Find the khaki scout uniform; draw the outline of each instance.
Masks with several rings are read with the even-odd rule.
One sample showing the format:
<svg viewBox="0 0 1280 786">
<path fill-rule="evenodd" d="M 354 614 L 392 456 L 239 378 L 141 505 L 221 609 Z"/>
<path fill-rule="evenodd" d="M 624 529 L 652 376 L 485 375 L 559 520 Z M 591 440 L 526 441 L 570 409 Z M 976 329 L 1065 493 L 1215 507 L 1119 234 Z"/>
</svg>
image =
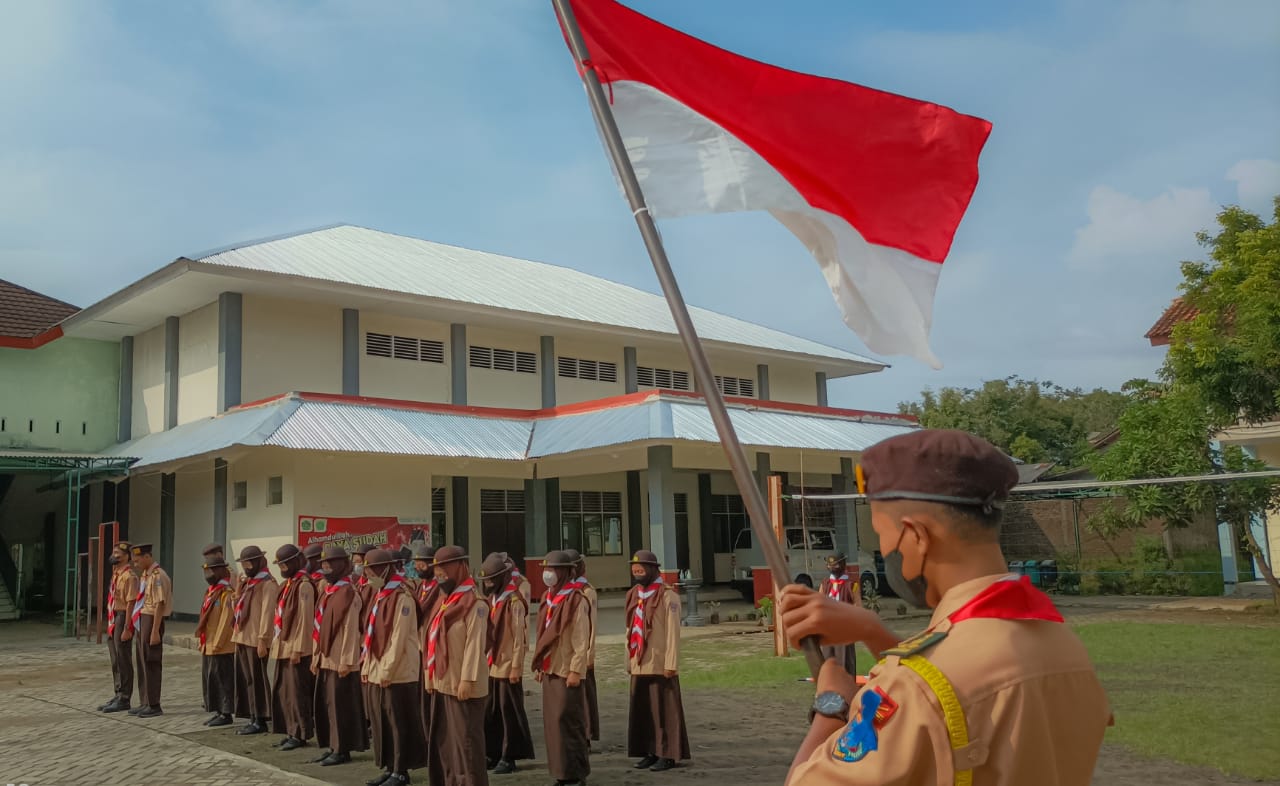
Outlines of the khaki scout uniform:
<svg viewBox="0 0 1280 786">
<path fill-rule="evenodd" d="M 659 595 L 648 604 L 647 635 L 638 658 L 631 651 L 630 643 L 634 619 L 629 615 L 627 620 L 628 638 L 628 671 L 631 676 L 628 727 L 628 755 L 635 757 L 656 757 L 661 760 L 688 760 L 691 755 L 678 675 L 667 677 L 665 672 L 677 672 L 679 659 L 681 604 L 678 592 L 664 583 L 655 588 Z"/>
<path fill-rule="evenodd" d="M 361 671 L 361 679 L 368 687 L 370 718 L 375 764 L 392 773 L 405 773 L 426 765 L 426 744 L 421 719 L 419 676 L 421 668 L 421 645 L 418 634 L 417 604 L 412 593 L 405 584 L 378 602 L 378 592 L 373 597 L 378 616 L 374 619 L 392 627 L 382 654 L 378 655 L 372 642 L 365 656 Z"/>
<path fill-rule="evenodd" d="M 236 646 L 237 676 L 247 688 L 247 707 L 237 707 L 237 715 L 249 717 L 254 724 L 271 719 L 272 699 L 267 671 L 267 658 L 258 656 L 260 647 L 269 651 L 274 637 L 274 615 L 278 598 L 279 587 L 274 579 L 269 576 L 250 589 L 246 580 L 235 601 L 243 604 L 238 626 L 233 622 L 233 642 Z"/>
<path fill-rule="evenodd" d="M 108 646 L 116 698 L 126 706 L 131 702 L 134 686 L 133 641 L 123 641 L 122 636 L 129 627 L 130 615 L 138 593 L 138 578 L 131 566 L 126 564 L 113 572 L 110 592 L 112 601 L 110 631 Z"/>
<path fill-rule="evenodd" d="M 976 786 L 1088 786 L 1104 730 L 1112 714 L 1083 644 L 1065 624 L 1038 620 L 968 619 L 953 625 L 947 618 L 1005 575 L 992 575 L 952 587 L 941 600 L 926 631 L 891 650 L 871 672 L 869 682 L 852 700 L 851 720 L 793 771 L 789 786 L 811 786 L 871 784 L 972 784 Z M 877 747 L 872 751 L 849 743 L 845 736 L 857 722 L 863 694 L 875 690 L 883 697 L 873 725 Z M 944 712 L 944 701 L 954 696 L 953 710 Z"/>
<path fill-rule="evenodd" d="M 163 647 L 164 621 L 172 612 L 172 582 L 158 563 L 153 563 L 152 567 L 139 576 L 139 582 L 145 584 L 145 591 L 138 629 L 135 634 L 140 703 L 142 707 L 159 708 L 163 675 Z M 158 626 L 161 643 L 154 645 L 150 643 L 152 632 Z"/>
<path fill-rule="evenodd" d="M 478 586 L 470 587 L 472 607 L 463 615 L 448 615 L 451 598 L 443 595 L 434 612 L 441 620 L 437 636 L 444 646 L 445 660 L 442 670 L 438 661 L 433 677 L 425 668 L 423 672 L 424 686 L 429 693 L 430 725 L 428 732 L 428 770 L 430 783 L 464 783 L 482 786 L 488 782 L 485 763 L 484 713 L 489 687 L 487 657 L 489 605 Z M 470 697 L 464 701 L 458 697 L 462 681 L 472 682 Z"/>
<path fill-rule="evenodd" d="M 228 718 L 234 711 L 234 676 L 235 668 L 234 661 L 235 645 L 231 642 L 234 599 L 234 593 L 230 586 L 223 587 L 216 585 L 217 589 L 206 590 L 206 601 L 209 605 L 205 625 L 203 642 L 198 645 L 202 656 L 202 683 L 205 710 Z"/>
</svg>

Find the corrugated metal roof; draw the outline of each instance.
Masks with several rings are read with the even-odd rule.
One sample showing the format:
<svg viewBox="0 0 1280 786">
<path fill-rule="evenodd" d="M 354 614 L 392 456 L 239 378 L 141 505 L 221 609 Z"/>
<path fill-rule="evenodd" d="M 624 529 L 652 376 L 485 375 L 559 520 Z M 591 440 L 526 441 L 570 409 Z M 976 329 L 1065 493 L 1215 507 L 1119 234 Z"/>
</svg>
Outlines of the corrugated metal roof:
<svg viewBox="0 0 1280 786">
<path fill-rule="evenodd" d="M 143 437 L 110 450 L 109 455 L 139 457 L 135 470 L 202 456 L 235 447 L 272 446 L 300 450 L 523 461 L 648 441 L 719 442 L 709 415 L 703 404 L 656 394 L 627 404 L 578 414 L 537 417 L 502 417 L 350 402 L 318 401 L 295 395 Z M 733 406 L 730 414 L 743 444 L 760 447 L 783 447 L 846 453 L 859 452 L 883 439 L 912 430 L 914 426 L 852 418 Z"/>
<path fill-rule="evenodd" d="M 195 260 L 201 263 L 239 269 L 268 272 L 586 322 L 675 335 L 676 331 L 664 297 L 568 268 L 441 244 L 348 225 L 342 225 L 213 252 Z M 884 367 L 879 361 L 701 308 L 690 309 L 701 339 Z"/>
</svg>

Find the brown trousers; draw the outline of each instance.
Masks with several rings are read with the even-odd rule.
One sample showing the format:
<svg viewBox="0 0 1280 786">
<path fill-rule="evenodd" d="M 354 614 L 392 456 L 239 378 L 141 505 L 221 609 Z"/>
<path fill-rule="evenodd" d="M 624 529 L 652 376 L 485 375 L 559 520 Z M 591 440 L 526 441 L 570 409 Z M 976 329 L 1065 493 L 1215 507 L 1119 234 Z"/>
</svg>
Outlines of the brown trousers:
<svg viewBox="0 0 1280 786">
<path fill-rule="evenodd" d="M 420 768 L 427 765 L 426 742 L 421 721 L 421 710 L 419 694 L 423 693 L 420 683 L 416 682 L 392 684 L 384 688 L 367 682 L 372 713 L 370 719 L 375 764 L 393 773 L 406 773 L 410 769 Z"/>
<path fill-rule="evenodd" d="M 259 657 L 256 647 L 236 644 L 236 680 L 245 686 L 247 705 L 243 707 L 237 705 L 236 714 L 242 717 L 246 715 L 253 721 L 265 721 L 271 719 L 271 697 L 269 680 L 267 674 L 267 659 Z M 240 700 L 240 691 L 237 691 L 237 700 Z"/>
<path fill-rule="evenodd" d="M 488 781 L 485 758 L 484 725 L 485 699 L 479 698 L 463 701 L 438 691 L 430 694 L 431 727 L 427 749 L 429 783 L 433 786 L 487 786 Z"/>
<path fill-rule="evenodd" d="M 162 618 L 157 624 L 153 615 L 141 614 L 139 624 L 140 630 L 134 633 L 137 672 L 139 679 L 139 698 L 140 706 L 160 707 L 163 666 L 163 648 L 164 622 Z M 154 645 L 150 645 L 150 636 L 158 623 L 161 643 Z"/>
<path fill-rule="evenodd" d="M 367 750 L 369 746 L 368 737 L 368 726 L 364 713 L 360 676 L 357 670 L 341 678 L 337 671 L 321 668 L 317 677 L 314 704 L 316 740 L 319 746 L 341 753 Z"/>
<path fill-rule="evenodd" d="M 121 638 L 129 623 L 129 611 L 114 611 L 113 616 L 115 625 L 114 632 L 108 642 L 108 649 L 112 668 L 115 696 L 122 701 L 130 702 L 134 691 L 134 646 L 133 641 L 123 641 Z"/>
<path fill-rule="evenodd" d="M 272 731 L 304 741 L 310 740 L 314 733 L 314 714 L 313 705 L 315 689 L 315 678 L 310 669 L 312 657 L 304 657 L 294 666 L 287 658 L 275 660 L 275 676 L 272 697 Z"/>
<path fill-rule="evenodd" d="M 637 675 L 632 677 L 628 729 L 628 755 L 634 757 L 653 755 L 666 759 L 683 760 L 691 758 L 678 675 L 670 678 L 660 675 Z"/>
<path fill-rule="evenodd" d="M 590 773 L 590 744 L 586 728 L 584 689 L 582 685 L 570 689 L 563 677 L 545 673 L 542 680 L 543 694 L 543 720 L 549 774 L 555 779 L 565 781 L 584 781 Z"/>
<path fill-rule="evenodd" d="M 202 688 L 205 710 L 223 715 L 231 715 L 234 707 L 235 655 L 228 653 L 217 655 L 202 655 Z"/>
<path fill-rule="evenodd" d="M 524 702 L 523 683 L 512 684 L 508 679 L 490 677 L 485 717 L 486 758 L 510 761 L 535 758 L 534 748 Z"/>
</svg>

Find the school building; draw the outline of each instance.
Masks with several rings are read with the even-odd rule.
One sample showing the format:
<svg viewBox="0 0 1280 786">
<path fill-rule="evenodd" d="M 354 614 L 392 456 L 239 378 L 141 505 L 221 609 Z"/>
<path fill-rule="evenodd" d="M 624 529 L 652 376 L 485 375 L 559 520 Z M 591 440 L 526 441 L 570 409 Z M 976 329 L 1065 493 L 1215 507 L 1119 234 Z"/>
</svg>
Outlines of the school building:
<svg viewBox="0 0 1280 786">
<path fill-rule="evenodd" d="M 233 554 L 252 542 L 267 550 L 300 539 L 398 532 L 392 543 L 418 538 L 463 545 L 478 559 L 494 549 L 533 559 L 554 548 L 573 547 L 588 555 L 595 584 L 620 588 L 628 583 L 627 555 L 639 547 L 653 548 L 668 569 L 686 570 L 707 582 L 728 580 L 733 539 L 748 521 L 663 298 L 573 270 L 344 225 L 183 257 L 60 322 L 61 339 L 107 348 L 113 361 L 100 378 L 117 384 L 114 419 L 114 438 L 101 454 L 128 463 L 128 477 L 89 478 L 87 511 L 110 511 L 125 523 L 130 540 L 153 542 L 175 581 L 176 612 L 194 613 L 203 591 L 199 551 L 207 541 L 225 542 Z M 883 370 L 878 361 L 705 310 L 693 309 L 695 321 L 761 482 L 778 473 L 790 489 L 852 491 L 854 462 L 862 449 L 917 425 L 898 415 L 831 408 L 826 400 L 828 380 Z M 837 503 L 807 514 L 836 524 L 839 547 L 874 551 L 874 534 L 850 504 Z M 0 532 L 9 526 L 0 500 Z"/>
</svg>

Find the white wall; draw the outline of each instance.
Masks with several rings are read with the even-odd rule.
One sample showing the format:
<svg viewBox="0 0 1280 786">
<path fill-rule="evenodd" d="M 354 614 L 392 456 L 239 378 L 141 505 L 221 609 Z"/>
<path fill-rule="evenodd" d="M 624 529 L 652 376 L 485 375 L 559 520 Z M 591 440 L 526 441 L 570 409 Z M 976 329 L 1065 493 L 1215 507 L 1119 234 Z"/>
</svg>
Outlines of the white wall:
<svg viewBox="0 0 1280 786">
<path fill-rule="evenodd" d="M 623 346 L 619 343 L 608 343 L 572 338 L 555 338 L 556 363 L 561 356 L 578 359 L 609 362 L 616 364 L 616 382 L 612 383 L 560 377 L 556 367 L 556 404 L 561 405 L 621 395 L 625 392 L 625 368 Z"/>
<path fill-rule="evenodd" d="M 182 424 L 217 415 L 218 387 L 218 304 L 215 302 L 181 317 L 179 328 L 179 353 L 178 424 Z"/>
<path fill-rule="evenodd" d="M 297 478 L 294 470 L 296 454 L 282 449 L 258 449 L 232 462 L 228 465 L 228 507 L 227 520 L 228 558 L 233 561 L 245 546 L 256 545 L 271 556 L 280 545 L 296 542 L 296 519 L 294 513 L 294 497 Z M 283 477 L 283 505 L 267 506 L 268 478 L 276 475 Z M 248 481 L 247 506 L 241 510 L 234 510 L 234 484 L 238 481 Z M 271 566 L 274 575 L 278 576 L 275 567 Z"/>
<path fill-rule="evenodd" d="M 160 555 L 160 520 L 161 474 L 149 474 L 130 477 L 128 531 L 128 539 L 132 544 L 149 543 L 153 545 L 153 554 L 158 560 Z M 178 558 L 178 553 L 175 548 L 175 562 Z"/>
<path fill-rule="evenodd" d="M 507 408 L 536 409 L 541 407 L 541 381 L 542 365 L 540 355 L 540 338 L 536 335 L 478 327 L 467 326 L 467 345 L 531 352 L 538 356 L 537 374 L 467 368 L 468 376 L 467 389 L 468 405 Z"/>
<path fill-rule="evenodd" d="M 431 402 L 450 402 L 450 328 L 448 324 L 361 311 L 359 316 L 360 338 L 360 392 L 363 396 Z M 445 346 L 445 362 L 441 364 L 368 356 L 365 350 L 365 335 L 369 332 L 440 341 Z"/>
<path fill-rule="evenodd" d="M 341 393 L 342 375 L 342 309 L 332 305 L 266 298 L 245 294 L 243 305 L 242 401 L 247 403 L 293 391 Z"/>
<path fill-rule="evenodd" d="M 213 539 L 213 523 L 214 477 L 212 460 L 199 466 L 191 465 L 178 470 L 175 474 L 175 494 L 174 561 L 172 578 L 174 589 L 174 608 L 177 613 L 197 614 L 207 585 L 203 579 L 201 549 Z"/>
<path fill-rule="evenodd" d="M 314 453 L 298 453 L 294 464 L 293 503 L 297 516 L 322 516 L 345 517 L 368 516 L 394 516 L 409 519 L 429 519 L 432 482 L 431 460 L 413 457 L 373 456 L 348 456 Z M 438 483 L 448 487 L 448 479 L 440 479 Z"/>
<path fill-rule="evenodd" d="M 133 439 L 164 430 L 165 329 L 163 324 L 134 337 L 132 390 L 133 394 L 131 431 Z"/>
<path fill-rule="evenodd" d="M 817 405 L 817 393 L 816 372 L 811 368 L 790 364 L 769 363 L 770 400 L 813 405 Z"/>
</svg>

